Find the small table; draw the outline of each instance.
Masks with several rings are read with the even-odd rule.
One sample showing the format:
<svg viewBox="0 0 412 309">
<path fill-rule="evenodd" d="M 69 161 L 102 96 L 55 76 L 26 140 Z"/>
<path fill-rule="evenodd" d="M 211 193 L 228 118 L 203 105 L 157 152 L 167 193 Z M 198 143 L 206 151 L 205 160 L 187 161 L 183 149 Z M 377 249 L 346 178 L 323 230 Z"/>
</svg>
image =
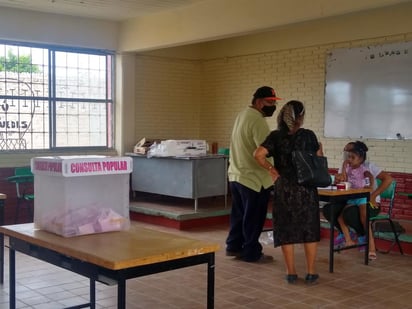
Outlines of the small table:
<svg viewBox="0 0 412 309">
<path fill-rule="evenodd" d="M 118 284 L 118 301 L 117 308 L 125 309 L 126 287 L 126 280 L 133 278 L 206 263 L 207 267 L 207 309 L 214 308 L 214 283 L 215 253 L 219 248 L 218 244 L 211 243 L 139 227 L 136 223 L 132 223 L 128 231 L 111 232 L 66 238 L 41 230 L 35 229 L 33 223 L 4 226 L 0 227 L 0 232 L 9 236 L 10 272 L 10 308 L 16 308 L 16 267 L 15 252 L 17 251 L 84 276 L 90 279 L 90 302 L 75 307 L 79 308 L 86 307 L 95 308 L 95 282 L 97 281 L 107 284 Z"/>
<path fill-rule="evenodd" d="M 2 233 L 0 233 L 0 284 L 3 284 L 4 280 L 4 234 Z M 0 225 L 3 225 L 4 223 L 4 207 L 7 196 L 6 194 L 0 193 Z"/>
<path fill-rule="evenodd" d="M 328 202 L 333 204 L 334 202 L 345 201 L 349 199 L 362 198 L 366 198 L 369 202 L 371 189 L 355 189 L 343 190 L 329 189 L 319 188 L 318 191 L 319 199 L 322 201 Z M 358 247 L 358 245 L 337 249 L 334 248 L 334 227 L 335 223 L 334 216 L 334 207 L 331 207 L 330 222 L 330 239 L 329 262 L 329 272 L 332 273 L 334 268 L 334 252 Z M 365 229 L 366 235 L 366 244 L 361 244 L 366 246 L 364 261 L 365 265 L 368 265 L 369 257 L 368 258 L 369 252 L 369 210 L 367 206 L 366 224 L 367 228 Z"/>
</svg>

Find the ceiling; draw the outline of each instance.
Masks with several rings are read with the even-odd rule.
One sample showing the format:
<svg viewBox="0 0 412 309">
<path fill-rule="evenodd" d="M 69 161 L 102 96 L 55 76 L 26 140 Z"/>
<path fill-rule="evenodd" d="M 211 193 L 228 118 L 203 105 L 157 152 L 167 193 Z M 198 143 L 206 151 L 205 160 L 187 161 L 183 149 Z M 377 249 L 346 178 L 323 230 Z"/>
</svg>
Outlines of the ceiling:
<svg viewBox="0 0 412 309">
<path fill-rule="evenodd" d="M 0 7 L 5 7 L 37 11 L 42 12 L 101 19 L 115 21 L 119 21 L 169 10 L 187 7 L 202 2 L 206 2 L 211 0 L 0 0 Z"/>
<path fill-rule="evenodd" d="M 185 8 L 207 3 L 211 4 L 217 0 L 0 0 L 0 7 L 5 7 L 29 10 L 41 12 L 100 19 L 114 21 L 120 21 L 162 12 Z M 383 0 L 379 1 L 371 0 L 361 0 L 347 12 L 359 10 L 362 6 L 362 10 L 371 9 L 385 5 L 391 5 L 403 2 L 408 2 L 408 0 Z M 236 2 L 224 0 L 220 0 L 219 3 L 226 3 L 230 13 L 233 14 L 233 4 L 254 5 L 255 0 Z M 303 7 L 310 0 L 303 0 Z M 327 5 L 329 0 L 323 2 Z M 345 4 L 350 7 L 352 4 Z M 300 1 L 293 1 L 297 3 Z"/>
<path fill-rule="evenodd" d="M 320 19 L 368 11 L 375 9 L 399 5 L 403 3 L 412 2 L 412 0 L 0 0 L 0 13 L 2 17 L 1 23 L 10 26 L 6 23 L 8 16 L 22 17 L 24 24 L 32 25 L 44 20 L 44 14 L 20 14 L 19 10 L 61 15 L 55 15 L 53 20 L 59 20 L 62 15 L 96 20 L 98 25 L 102 25 L 111 30 L 115 28 L 119 29 L 115 39 L 118 49 L 125 52 L 136 51 L 146 51 L 205 42 L 273 30 L 278 27 Z M 69 18 L 61 18 L 61 27 L 58 34 L 63 33 L 61 29 L 72 28 L 90 21 L 84 20 L 75 23 Z M 13 19 L 11 24 L 20 25 L 19 21 Z M 30 38 L 30 29 L 26 29 L 25 34 Z M 48 30 L 46 17 L 46 22 L 41 24 Z M 3 29 L 9 33 L 12 29 Z"/>
</svg>

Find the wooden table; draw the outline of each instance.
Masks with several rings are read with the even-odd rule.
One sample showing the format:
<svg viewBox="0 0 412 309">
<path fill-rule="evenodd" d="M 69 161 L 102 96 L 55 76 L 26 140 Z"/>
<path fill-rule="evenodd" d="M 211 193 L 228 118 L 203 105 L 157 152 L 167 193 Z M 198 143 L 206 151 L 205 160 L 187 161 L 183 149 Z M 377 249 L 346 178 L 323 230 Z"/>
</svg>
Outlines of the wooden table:
<svg viewBox="0 0 412 309">
<path fill-rule="evenodd" d="M 2 233 L 0 233 L 0 283 L 3 284 L 4 280 L 4 234 Z M 0 193 L 0 226 L 4 224 L 4 207 L 7 196 L 6 194 Z"/>
<path fill-rule="evenodd" d="M 345 201 L 350 199 L 361 198 L 365 198 L 369 201 L 371 189 L 354 189 L 344 190 L 328 189 L 318 188 L 319 200 L 334 204 L 333 203 Z M 334 265 L 334 252 L 349 249 L 355 248 L 361 245 L 366 245 L 364 260 L 365 265 L 368 265 L 369 257 L 369 210 L 367 206 L 367 212 L 366 227 L 365 231 L 366 243 L 337 249 L 334 248 L 334 228 L 335 222 L 334 217 L 334 208 L 332 205 L 331 209 L 330 220 L 330 239 L 329 262 L 329 272 L 333 273 Z"/>
<path fill-rule="evenodd" d="M 207 308 L 214 308 L 214 274 L 215 252 L 219 249 L 219 245 L 143 228 L 133 222 L 129 231 L 111 232 L 66 238 L 41 230 L 35 229 L 33 223 L 4 226 L 0 227 L 0 232 L 9 237 L 10 271 L 10 308 L 16 308 L 16 268 L 15 251 L 20 252 L 84 276 L 90 279 L 90 302 L 75 307 L 79 308 L 86 307 L 95 308 L 95 282 L 97 281 L 107 284 L 118 284 L 118 303 L 117 308 L 121 309 L 125 308 L 126 290 L 126 280 L 132 278 L 143 276 L 205 263 L 207 264 Z"/>
</svg>

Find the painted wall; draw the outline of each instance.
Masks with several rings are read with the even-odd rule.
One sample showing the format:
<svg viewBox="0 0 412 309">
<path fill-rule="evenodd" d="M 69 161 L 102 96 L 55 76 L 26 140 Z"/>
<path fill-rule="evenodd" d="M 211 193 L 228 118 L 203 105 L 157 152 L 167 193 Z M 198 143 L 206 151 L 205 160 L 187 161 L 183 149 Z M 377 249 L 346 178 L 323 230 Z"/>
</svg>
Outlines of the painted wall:
<svg viewBox="0 0 412 309">
<path fill-rule="evenodd" d="M 200 138 L 212 142 L 217 141 L 220 147 L 227 147 L 234 118 L 239 111 L 249 105 L 254 90 L 261 85 L 272 85 L 284 100 L 297 99 L 304 101 L 307 108 L 305 127 L 313 129 L 323 144 L 330 166 L 337 168 L 341 162 L 341 149 L 350 140 L 323 138 L 324 108 L 325 58 L 328 51 L 334 48 L 364 46 L 412 40 L 412 4 L 400 6 L 390 11 L 381 10 L 333 18 L 286 27 L 270 32 L 242 37 L 176 48 L 160 50 L 149 53 L 136 55 L 136 141 L 142 137 L 153 138 Z M 411 173 L 412 169 L 412 161 L 410 155 L 412 148 L 412 141 L 384 140 L 364 139 L 369 148 L 369 158 L 387 171 Z M 163 101 L 159 101 L 158 93 L 170 94 Z M 275 117 L 268 120 L 271 128 L 276 128 Z M 154 111 L 164 111 L 154 116 Z M 195 94 L 192 89 L 200 89 Z M 167 102 L 167 107 L 161 102 Z"/>
<path fill-rule="evenodd" d="M 408 0 L 313 0 L 309 1 L 297 0 L 208 0 L 181 8 L 128 20 L 122 23 L 119 41 L 119 49 L 126 52 L 136 51 L 153 50 L 161 48 L 190 44 L 254 33 L 288 24 L 351 13 L 355 11 L 367 10 L 371 8 L 387 7 L 410 1 Z"/>
<path fill-rule="evenodd" d="M 201 116 L 200 111 L 204 103 L 201 90 L 202 75 L 201 71 L 202 67 L 200 62 L 196 61 L 178 60 L 172 60 L 154 57 L 139 56 L 136 58 L 135 113 L 136 141 L 144 137 L 152 139 L 197 139 L 200 135 L 200 130 Z"/>
<path fill-rule="evenodd" d="M 119 28 L 119 24 L 114 22 L 83 18 L 79 18 L 67 16 L 12 9 L 2 7 L 0 10 L 0 38 L 8 40 L 23 41 L 34 43 L 48 44 L 89 48 L 96 48 L 110 50 L 117 50 L 117 41 Z"/>
</svg>

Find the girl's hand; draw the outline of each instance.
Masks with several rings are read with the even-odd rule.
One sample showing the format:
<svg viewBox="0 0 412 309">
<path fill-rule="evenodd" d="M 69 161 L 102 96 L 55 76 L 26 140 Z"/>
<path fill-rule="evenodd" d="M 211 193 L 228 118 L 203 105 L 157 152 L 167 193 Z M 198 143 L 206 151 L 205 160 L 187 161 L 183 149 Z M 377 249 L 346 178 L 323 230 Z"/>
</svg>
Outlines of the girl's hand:
<svg viewBox="0 0 412 309">
<path fill-rule="evenodd" d="M 370 198 L 370 202 L 373 204 L 377 203 L 376 202 L 376 198 L 377 196 L 376 191 L 372 192 L 371 191 Z"/>
<path fill-rule="evenodd" d="M 345 181 L 345 177 L 342 173 L 340 174 L 336 174 L 335 177 L 335 183 L 345 182 L 343 181 Z"/>
</svg>

